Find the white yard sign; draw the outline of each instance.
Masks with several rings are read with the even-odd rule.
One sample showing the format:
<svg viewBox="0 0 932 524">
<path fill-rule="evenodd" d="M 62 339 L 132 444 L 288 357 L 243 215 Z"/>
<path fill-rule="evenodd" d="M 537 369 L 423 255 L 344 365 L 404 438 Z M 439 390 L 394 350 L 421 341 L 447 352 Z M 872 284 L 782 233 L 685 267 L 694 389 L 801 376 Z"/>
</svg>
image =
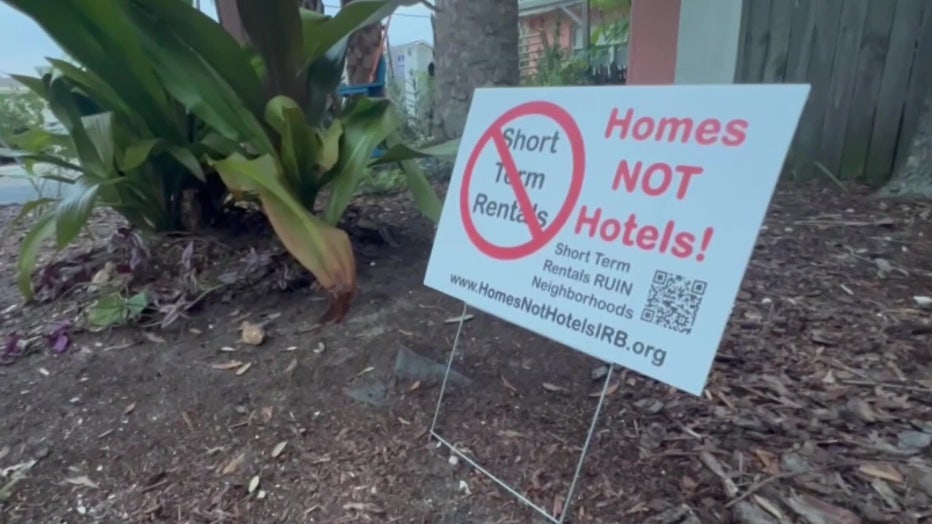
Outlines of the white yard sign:
<svg viewBox="0 0 932 524">
<path fill-rule="evenodd" d="M 636 86 L 476 89 L 425 277 L 426 285 L 503 319 L 598 358 L 624 366 L 698 396 L 703 389 L 809 91 L 808 85 L 726 85 L 718 86 Z"/>
</svg>

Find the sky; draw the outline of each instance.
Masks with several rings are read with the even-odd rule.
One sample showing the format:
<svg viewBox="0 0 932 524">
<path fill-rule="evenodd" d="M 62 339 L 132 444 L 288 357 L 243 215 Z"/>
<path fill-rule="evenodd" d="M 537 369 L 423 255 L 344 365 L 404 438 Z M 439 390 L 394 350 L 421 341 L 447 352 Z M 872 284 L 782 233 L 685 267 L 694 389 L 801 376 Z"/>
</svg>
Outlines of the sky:
<svg viewBox="0 0 932 524">
<path fill-rule="evenodd" d="M 45 57 L 62 58 L 64 54 L 54 41 L 45 34 L 39 26 L 28 17 L 4 3 L 0 3 L 0 34 L 8 44 L 0 46 L 0 75 L 15 74 L 35 75 L 35 67 L 46 64 Z M 432 43 L 432 31 L 430 23 L 430 10 L 421 4 L 416 6 L 399 8 L 390 19 L 388 36 L 390 45 L 395 46 L 418 40 L 422 40 Z M 339 9 L 339 0 L 325 0 L 325 14 L 335 14 Z M 212 17 L 217 18 L 212 1 L 202 1 L 202 9 Z"/>
</svg>

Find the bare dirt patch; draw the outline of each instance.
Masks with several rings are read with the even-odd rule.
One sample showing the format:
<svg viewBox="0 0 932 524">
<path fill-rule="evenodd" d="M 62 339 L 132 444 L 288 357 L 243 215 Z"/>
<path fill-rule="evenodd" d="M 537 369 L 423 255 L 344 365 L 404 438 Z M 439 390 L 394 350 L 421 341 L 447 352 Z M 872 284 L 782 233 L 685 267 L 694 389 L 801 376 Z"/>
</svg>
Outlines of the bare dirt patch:
<svg viewBox="0 0 932 524">
<path fill-rule="evenodd" d="M 399 353 L 445 363 L 461 304 L 421 286 L 432 235 L 431 225 L 414 214 L 403 196 L 364 201 L 351 221 L 360 259 L 360 293 L 346 322 L 317 332 L 311 328 L 325 305 L 265 235 L 227 233 L 214 239 L 174 239 L 151 247 L 166 261 L 146 274 L 153 286 L 172 284 L 187 244 L 194 242 L 204 282 L 238 270 L 237 282 L 208 295 L 164 329 L 149 326 L 70 334 L 68 349 L 58 354 L 42 343 L 0 369 L 0 516 L 4 522 L 404 522 L 449 523 L 536 522 L 530 512 L 427 438 L 438 390 L 435 379 L 395 373 Z M 772 205 L 704 396 L 697 399 L 627 371 L 616 374 L 572 514 L 572 522 L 638 523 L 747 522 L 924 522 L 932 506 L 932 312 L 913 297 L 932 296 L 932 207 L 923 204 L 880 202 L 821 188 L 781 189 Z M 560 509 L 601 383 L 591 377 L 597 361 L 472 310 L 455 368 L 471 381 L 454 389 L 446 399 L 438 431 L 545 507 Z M 20 299 L 15 287 L 15 254 L 24 231 L 18 228 L 0 242 L 0 334 L 46 335 L 78 313 L 73 300 L 9 310 Z M 107 242 L 120 224 L 103 215 L 75 254 Z M 267 337 L 259 347 L 241 342 L 243 321 L 261 325 Z M 87 279 L 108 260 L 125 263 L 127 251 L 87 257 Z M 0 208 L 4 227 L 16 209 Z"/>
</svg>

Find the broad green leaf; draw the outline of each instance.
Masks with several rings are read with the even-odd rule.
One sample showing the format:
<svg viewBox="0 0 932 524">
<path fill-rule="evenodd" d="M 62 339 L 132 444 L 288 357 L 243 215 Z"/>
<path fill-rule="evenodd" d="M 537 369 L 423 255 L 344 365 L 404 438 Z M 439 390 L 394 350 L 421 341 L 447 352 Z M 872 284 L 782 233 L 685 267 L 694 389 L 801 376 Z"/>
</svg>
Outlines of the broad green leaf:
<svg viewBox="0 0 932 524">
<path fill-rule="evenodd" d="M 47 98 L 47 84 L 40 78 L 22 75 L 11 74 L 9 76 L 35 93 L 44 99 Z"/>
<path fill-rule="evenodd" d="M 13 228 L 17 225 L 30 213 L 41 208 L 41 207 L 58 201 L 57 199 L 47 198 L 39 198 L 26 202 L 21 205 L 19 212 L 16 215 L 6 226 L 3 231 L 3 236 L 9 236 L 12 232 Z"/>
<path fill-rule="evenodd" d="M 105 177 L 109 175 L 115 165 L 116 155 L 116 151 L 115 138 L 113 124 L 113 112 L 106 112 L 93 115 L 87 116 L 81 118 L 81 123 L 87 133 L 88 137 L 93 144 L 96 150 L 101 163 L 101 170 L 94 174 L 100 177 Z"/>
<path fill-rule="evenodd" d="M 316 277 L 321 286 L 329 292 L 332 298 L 330 307 L 324 317 L 324 321 L 338 321 L 343 318 L 356 291 L 356 270 L 351 243 L 344 231 L 328 225 L 312 214 L 297 201 L 278 180 L 275 172 L 277 165 L 269 154 L 251 160 L 237 154 L 212 163 L 227 185 L 257 191 L 270 222 L 286 249 L 307 269 Z"/>
<path fill-rule="evenodd" d="M 261 114 L 266 98 L 262 92 L 259 76 L 248 66 L 253 56 L 248 52 L 217 22 L 191 5 L 179 7 L 168 2 L 145 0 L 133 0 L 133 9 L 144 11 L 161 21 L 162 30 L 174 32 L 179 39 L 195 50 L 206 63 L 228 84 L 236 87 L 236 92 L 254 114 Z"/>
<path fill-rule="evenodd" d="M 114 291 L 100 297 L 92 304 L 86 312 L 86 318 L 91 325 L 98 328 L 103 328 L 116 326 L 124 323 L 128 318 L 128 313 L 127 302 L 118 292 Z"/>
<path fill-rule="evenodd" d="M 339 43 L 357 30 L 373 23 L 379 22 L 393 13 L 398 6 L 409 3 L 402 0 L 356 0 L 341 7 L 340 11 L 331 19 L 321 23 L 314 33 L 314 37 L 305 45 L 307 52 L 305 59 L 305 65 L 316 61 L 335 45 Z"/>
<path fill-rule="evenodd" d="M 54 155 L 24 151 L 20 151 L 4 148 L 0 148 L 0 156 L 24 160 L 32 160 L 39 163 L 46 163 L 58 166 L 63 168 L 77 171 L 81 171 L 82 167 L 62 159 Z"/>
<path fill-rule="evenodd" d="M 327 176 L 327 181 L 332 181 L 330 195 L 324 213 L 324 220 L 330 224 L 336 224 L 349 204 L 360 182 L 368 171 L 368 165 L 372 154 L 376 147 L 398 128 L 400 122 L 395 111 L 392 110 L 390 100 L 359 98 L 351 105 L 343 119 L 343 132 L 338 163 Z"/>
<path fill-rule="evenodd" d="M 91 71 L 77 67 L 66 61 L 48 58 L 48 62 L 54 67 L 63 73 L 66 77 L 84 90 L 86 94 L 96 102 L 105 106 L 110 110 L 119 111 L 130 118 L 138 119 L 139 113 L 131 109 L 113 88 Z"/>
<path fill-rule="evenodd" d="M 415 204 L 419 211 L 435 223 L 439 222 L 443 204 L 421 167 L 413 160 L 400 160 L 399 162 L 405 175 L 408 188 L 415 200 Z M 390 148 L 389 151 L 398 149 L 402 144 L 397 132 L 389 136 L 386 141 Z"/>
<path fill-rule="evenodd" d="M 236 0 L 241 21 L 250 41 L 262 58 L 265 68 L 266 90 L 267 96 L 285 95 L 303 105 L 306 94 L 303 75 L 298 74 L 303 71 L 305 65 L 302 60 L 304 41 L 298 3 L 290 1 L 260 2 L 253 0 Z"/>
<path fill-rule="evenodd" d="M 121 171 L 131 171 L 136 169 L 145 163 L 153 152 L 153 150 L 162 142 L 158 139 L 143 139 L 132 143 L 124 149 L 121 161 L 117 162 Z"/>
<path fill-rule="evenodd" d="M 80 180 L 73 189 L 59 204 L 55 212 L 55 227 L 57 248 L 62 248 L 71 242 L 80 232 L 86 224 L 91 213 L 96 203 L 100 188 L 98 184 Z"/>
<path fill-rule="evenodd" d="M 34 292 L 32 284 L 32 273 L 43 241 L 50 237 L 55 232 L 55 213 L 46 213 L 37 219 L 29 231 L 22 240 L 19 257 L 17 262 L 18 276 L 18 286 L 27 301 L 34 299 Z"/>
<path fill-rule="evenodd" d="M 298 104 L 293 100 L 285 96 L 278 96 L 270 100 L 266 110 L 266 122 L 280 135 L 280 161 L 284 179 L 306 209 L 312 209 L 317 191 L 317 177 L 315 157 L 318 153 L 312 138 L 312 130 L 308 125 Z"/>
<path fill-rule="evenodd" d="M 84 171 L 90 172 L 102 176 L 107 171 L 100 157 L 96 147 L 84 127 L 81 116 L 76 107 L 66 80 L 59 78 L 52 81 L 49 87 L 49 106 L 59 121 L 68 131 L 75 145 L 75 149 Z"/>
<path fill-rule="evenodd" d="M 343 127 L 340 120 L 334 120 L 326 130 L 322 132 L 316 132 L 320 136 L 321 148 L 318 157 L 318 165 L 323 172 L 329 171 L 338 163 L 340 156 L 340 140 L 343 134 Z"/>
<path fill-rule="evenodd" d="M 304 105 L 304 110 L 311 125 L 321 125 L 327 110 L 327 106 L 332 96 L 341 82 L 345 68 L 346 56 L 349 35 L 339 41 L 307 67 L 306 76 L 306 88 L 307 95 Z M 332 18 L 307 9 L 301 9 L 301 15 L 305 47 L 303 58 L 306 64 L 311 50 L 309 46 L 316 37 L 320 25 Z"/>
<path fill-rule="evenodd" d="M 93 72 L 107 85 L 117 92 L 127 105 L 140 115 L 154 132 L 163 136 L 177 138 L 180 131 L 171 117 L 171 106 L 154 73 L 139 41 L 135 29 L 128 16 L 126 1 L 57 0 L 53 2 L 38 2 L 34 0 L 4 0 L 9 4 L 31 18 L 68 54 L 84 67 Z"/>
<path fill-rule="evenodd" d="M 249 142 L 261 154 L 276 151 L 261 123 L 239 96 L 234 87 L 225 81 L 193 50 L 172 33 L 164 30 L 162 26 L 140 16 L 137 21 L 142 40 L 151 56 L 150 63 L 158 73 L 168 91 L 187 108 L 225 137 Z"/>
<path fill-rule="evenodd" d="M 443 143 L 430 146 L 423 148 L 415 148 L 405 144 L 399 143 L 392 146 L 379 158 L 372 161 L 370 166 L 428 157 L 435 157 L 449 159 L 455 159 L 459 149 L 460 143 L 460 139 L 455 139 Z"/>
<path fill-rule="evenodd" d="M 190 150 L 186 148 L 172 145 L 167 148 L 169 154 L 170 154 L 192 174 L 202 182 L 206 182 L 206 177 L 198 160 Z"/>
<path fill-rule="evenodd" d="M 139 292 L 130 297 L 125 301 L 125 305 L 128 319 L 133 320 L 138 319 L 149 305 L 148 297 L 145 292 Z"/>
</svg>

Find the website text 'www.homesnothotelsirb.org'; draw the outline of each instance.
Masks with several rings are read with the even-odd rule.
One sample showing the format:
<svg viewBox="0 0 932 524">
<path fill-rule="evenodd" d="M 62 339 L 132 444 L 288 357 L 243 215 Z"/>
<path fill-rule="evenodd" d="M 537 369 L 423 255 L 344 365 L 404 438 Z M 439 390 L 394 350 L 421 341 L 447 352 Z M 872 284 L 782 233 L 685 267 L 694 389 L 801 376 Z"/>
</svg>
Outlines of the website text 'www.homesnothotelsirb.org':
<svg viewBox="0 0 932 524">
<path fill-rule="evenodd" d="M 665 363 L 666 350 L 639 342 L 630 342 L 627 331 L 599 322 L 591 322 L 583 316 L 563 311 L 557 307 L 526 296 L 520 296 L 501 290 L 495 289 L 485 282 L 468 279 L 451 273 L 451 283 L 468 291 L 548 321 L 602 342 L 609 343 L 620 349 L 633 352 L 650 360 L 654 366 L 660 367 Z"/>
</svg>

